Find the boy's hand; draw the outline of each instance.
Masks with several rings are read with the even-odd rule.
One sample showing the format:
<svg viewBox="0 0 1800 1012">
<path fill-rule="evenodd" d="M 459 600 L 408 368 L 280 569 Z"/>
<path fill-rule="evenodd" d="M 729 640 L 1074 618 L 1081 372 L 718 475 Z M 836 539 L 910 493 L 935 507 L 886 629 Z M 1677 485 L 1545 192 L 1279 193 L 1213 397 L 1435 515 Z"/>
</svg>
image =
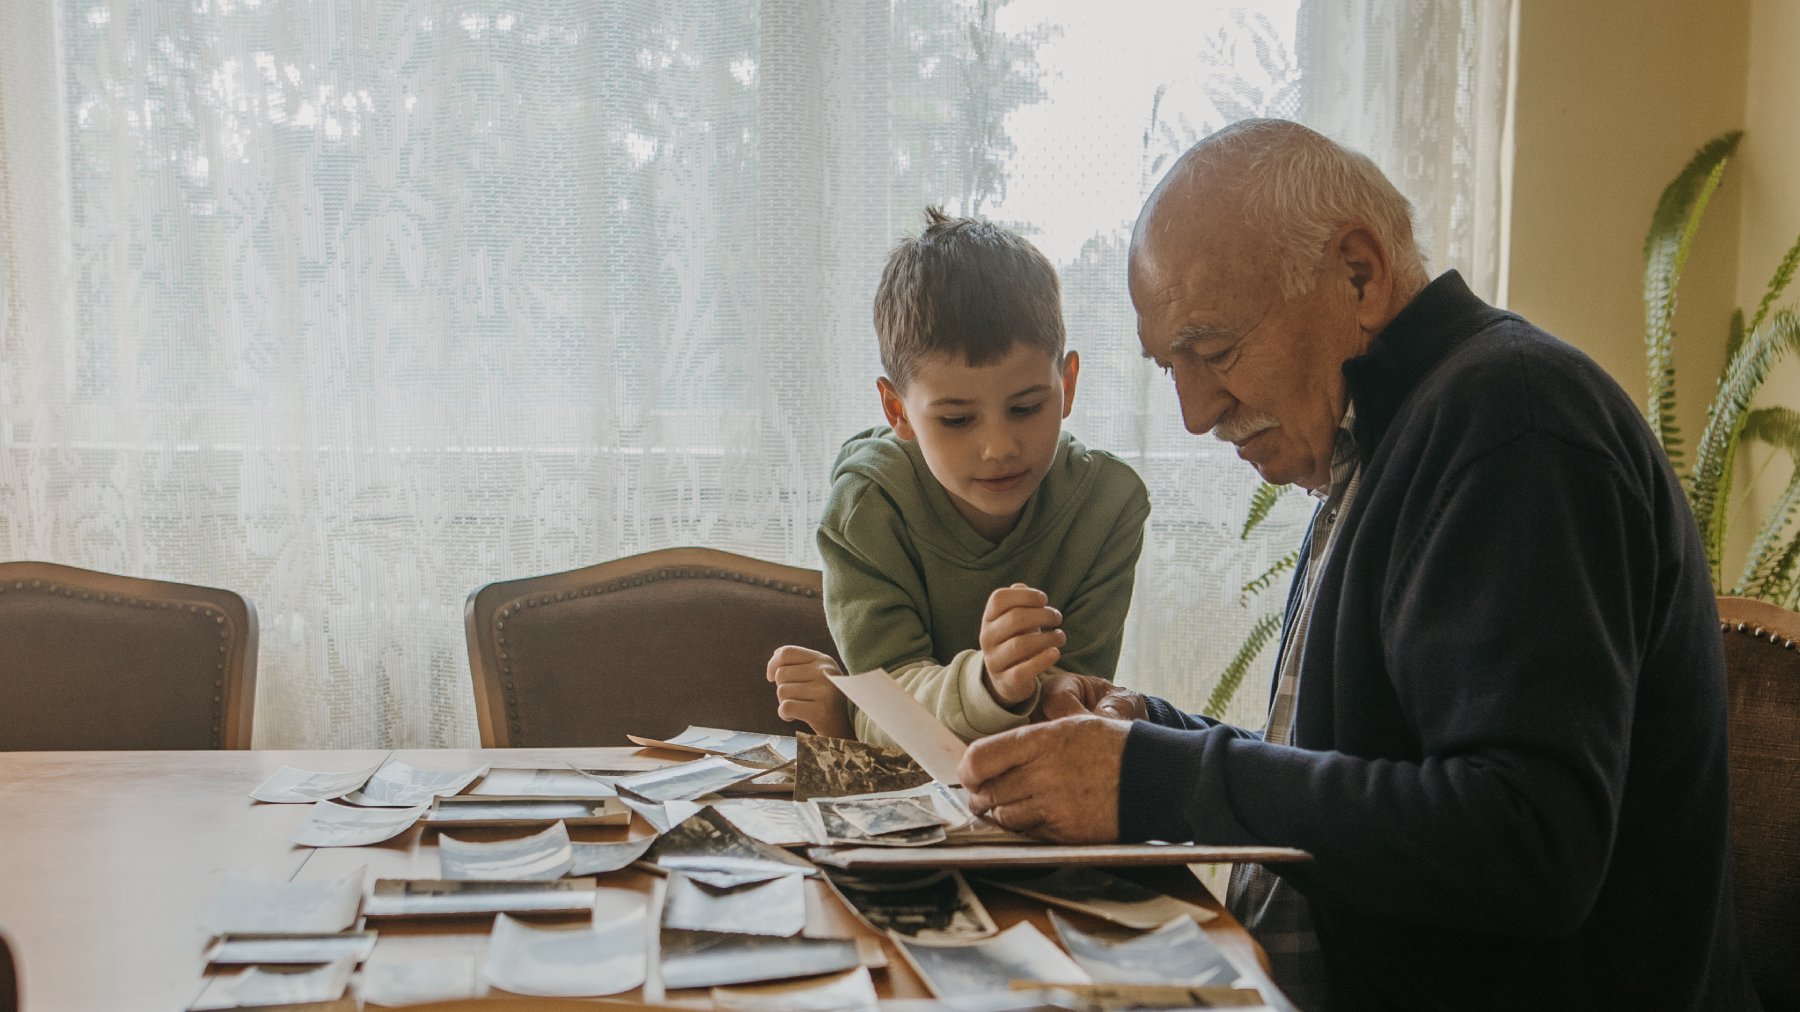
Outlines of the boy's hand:
<svg viewBox="0 0 1800 1012">
<path fill-rule="evenodd" d="M 984 681 L 990 694 L 1003 706 L 1012 707 L 1031 697 L 1036 688 L 1037 676 L 1051 668 L 1061 656 L 1060 647 L 1066 642 L 1066 634 L 1058 628 L 1062 620 L 1061 612 L 1049 606 L 1047 594 L 1021 583 L 992 592 L 985 609 L 979 635 L 984 667 Z"/>
<path fill-rule="evenodd" d="M 853 738 L 855 734 L 845 698 L 829 679 L 841 673 L 839 666 L 829 655 L 800 646 L 788 645 L 776 649 L 767 666 L 765 679 L 777 685 L 778 714 L 782 719 L 804 721 L 816 734 L 837 738 Z"/>
</svg>

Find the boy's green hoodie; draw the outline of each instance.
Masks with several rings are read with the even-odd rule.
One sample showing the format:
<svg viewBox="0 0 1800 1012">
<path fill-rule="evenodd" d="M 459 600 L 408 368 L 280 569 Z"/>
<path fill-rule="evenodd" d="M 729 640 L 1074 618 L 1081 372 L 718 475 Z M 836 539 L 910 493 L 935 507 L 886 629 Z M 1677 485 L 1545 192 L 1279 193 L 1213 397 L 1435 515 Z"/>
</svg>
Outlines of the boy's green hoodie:
<svg viewBox="0 0 1800 1012">
<path fill-rule="evenodd" d="M 994 590 L 1018 582 L 1043 590 L 1062 615 L 1067 638 L 1057 668 L 1112 679 L 1118 658 L 1149 506 L 1145 485 L 1130 466 L 1108 453 L 1087 449 L 1065 431 L 1047 476 L 1026 504 L 1015 528 L 996 545 L 970 527 L 928 468 L 916 444 L 881 426 L 852 436 L 837 455 L 830 498 L 818 532 L 827 618 L 848 672 L 883 668 L 965 741 L 1023 724 L 1037 704 L 1037 694 L 1009 711 L 985 689 L 978 635 L 987 599 Z M 891 745 L 891 740 L 857 711 L 854 725 L 860 739 Z"/>
</svg>

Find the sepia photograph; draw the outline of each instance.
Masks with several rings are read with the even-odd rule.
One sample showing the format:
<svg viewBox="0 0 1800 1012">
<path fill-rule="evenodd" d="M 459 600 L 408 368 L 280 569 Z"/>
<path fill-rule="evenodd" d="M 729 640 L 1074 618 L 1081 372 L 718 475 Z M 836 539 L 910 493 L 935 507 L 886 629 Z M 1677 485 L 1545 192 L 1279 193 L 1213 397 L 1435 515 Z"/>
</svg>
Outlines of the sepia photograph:
<svg viewBox="0 0 1800 1012">
<path fill-rule="evenodd" d="M 709 808 L 704 809 L 661 836 L 650 850 L 650 859 L 662 868 L 683 873 L 720 889 L 795 874 L 814 874 L 816 870 L 812 864 L 781 849 L 760 842 L 737 830 L 724 816 Z"/>
<path fill-rule="evenodd" d="M 797 736 L 798 748 L 795 771 L 794 798 L 798 800 L 891 792 L 931 783 L 933 777 L 903 752 L 854 740 L 801 733 Z"/>
</svg>

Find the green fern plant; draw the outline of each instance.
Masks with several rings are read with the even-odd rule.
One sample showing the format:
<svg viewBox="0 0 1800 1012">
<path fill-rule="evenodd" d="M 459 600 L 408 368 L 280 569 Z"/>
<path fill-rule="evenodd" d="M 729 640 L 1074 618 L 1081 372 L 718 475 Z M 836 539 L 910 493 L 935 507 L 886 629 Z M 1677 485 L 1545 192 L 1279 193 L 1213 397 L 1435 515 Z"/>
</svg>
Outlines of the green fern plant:
<svg viewBox="0 0 1800 1012">
<path fill-rule="evenodd" d="M 1232 658 L 1216 677 L 1213 689 L 1203 710 L 1206 715 L 1220 720 L 1252 667 L 1270 643 L 1275 640 L 1280 628 L 1281 614 L 1264 614 L 1257 620 Z M 1253 494 L 1247 517 L 1240 533 L 1240 540 L 1247 540 L 1252 532 L 1269 516 L 1275 504 L 1291 486 L 1262 483 Z M 1288 553 L 1240 589 L 1239 606 L 1247 608 L 1255 598 L 1272 588 L 1281 576 L 1297 564 L 1298 550 Z"/>
<path fill-rule="evenodd" d="M 1705 210 L 1741 138 L 1741 130 L 1718 137 L 1701 148 L 1660 197 L 1645 244 L 1645 306 L 1649 391 L 1645 414 L 1682 482 L 1704 543 L 1714 586 L 1719 593 L 1756 597 L 1790 608 L 1800 607 L 1800 531 L 1793 528 L 1800 505 L 1800 413 L 1782 406 L 1752 410 L 1757 395 L 1777 361 L 1800 350 L 1800 321 L 1791 309 L 1776 306 L 1800 265 L 1800 240 L 1783 256 L 1752 317 L 1747 322 L 1741 309 L 1733 312 L 1727 334 L 1727 360 L 1689 465 L 1676 416 L 1673 319 L 1677 303 L 1677 288 Z M 1746 442 L 1761 442 L 1783 452 L 1791 473 L 1784 489 L 1762 520 L 1737 581 L 1725 582 L 1723 559 L 1737 459 Z"/>
</svg>

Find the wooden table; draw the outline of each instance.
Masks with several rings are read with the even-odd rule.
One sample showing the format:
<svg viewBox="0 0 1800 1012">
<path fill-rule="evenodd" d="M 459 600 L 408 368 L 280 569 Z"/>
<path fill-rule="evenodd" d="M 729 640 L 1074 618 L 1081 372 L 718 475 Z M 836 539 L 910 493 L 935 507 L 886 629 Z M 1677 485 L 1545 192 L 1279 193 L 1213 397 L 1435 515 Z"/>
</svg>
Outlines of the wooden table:
<svg viewBox="0 0 1800 1012">
<path fill-rule="evenodd" d="M 207 971 L 202 955 L 210 936 L 201 921 L 228 872 L 268 879 L 333 878 L 367 865 L 369 883 L 378 877 L 437 877 L 436 835 L 416 827 L 384 845 L 316 850 L 287 842 L 310 806 L 257 804 L 247 793 L 282 765 L 315 770 L 349 770 L 375 765 L 389 752 L 367 751 L 53 752 L 0 753 L 0 924 L 18 961 L 23 1012 L 80 1012 L 84 1010 L 182 1010 L 197 996 Z M 573 761 L 589 768 L 648 769 L 682 757 L 667 752 L 614 748 L 536 750 L 404 750 L 393 754 L 418 767 L 442 769 L 496 766 L 558 766 Z M 1220 913 L 1204 929 L 1277 1008 L 1287 1007 L 1266 977 L 1255 943 L 1186 868 L 1133 872 L 1133 877 Z M 382 934 L 373 959 L 484 953 L 487 923 L 461 918 L 450 922 L 396 921 L 374 925 Z M 871 934 L 819 883 L 809 883 L 809 929 L 862 937 Z M 980 895 L 1002 927 L 1029 918 L 1049 932 L 1042 908 L 998 889 L 983 889 Z M 890 965 L 874 975 L 884 998 L 925 997 L 925 986 L 890 948 Z M 704 990 L 662 992 L 652 961 L 650 984 L 626 997 L 709 1008 Z M 602 884 L 649 888 L 650 874 L 631 869 L 602 878 Z M 579 839 L 623 838 L 619 829 L 590 828 L 571 831 Z M 640 822 L 630 835 L 649 832 Z"/>
</svg>

